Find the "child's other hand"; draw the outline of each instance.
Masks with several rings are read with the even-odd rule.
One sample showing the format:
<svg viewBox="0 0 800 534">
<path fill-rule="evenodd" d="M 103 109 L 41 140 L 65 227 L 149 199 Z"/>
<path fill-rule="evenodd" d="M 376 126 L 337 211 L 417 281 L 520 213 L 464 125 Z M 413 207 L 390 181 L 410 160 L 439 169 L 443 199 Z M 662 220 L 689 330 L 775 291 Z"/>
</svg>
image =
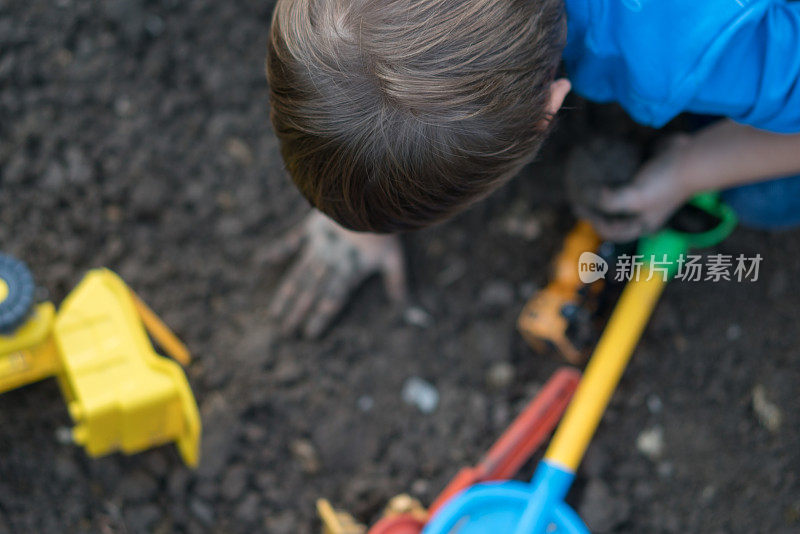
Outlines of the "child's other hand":
<svg viewBox="0 0 800 534">
<path fill-rule="evenodd" d="M 590 204 L 583 204 L 576 206 L 576 211 L 579 216 L 590 220 L 595 228 L 604 238 L 617 242 L 627 242 L 659 229 L 676 210 L 689 199 L 694 192 L 689 179 L 681 166 L 682 156 L 691 142 L 691 136 L 683 135 L 672 138 L 669 142 L 667 148 L 649 161 L 641 168 L 631 183 L 614 189 L 606 187 L 601 188 Z"/>
<path fill-rule="evenodd" d="M 262 259 L 268 263 L 281 262 L 296 252 L 300 253 L 294 264 L 281 282 L 269 309 L 270 316 L 280 321 L 283 334 L 290 334 L 300 330 L 307 337 L 316 338 L 326 329 L 347 302 L 352 292 L 374 273 L 382 274 L 390 298 L 395 302 L 404 301 L 406 294 L 406 284 L 403 252 L 398 236 L 359 233 L 346 230 L 314 209 L 307 218 L 264 252 Z"/>
</svg>

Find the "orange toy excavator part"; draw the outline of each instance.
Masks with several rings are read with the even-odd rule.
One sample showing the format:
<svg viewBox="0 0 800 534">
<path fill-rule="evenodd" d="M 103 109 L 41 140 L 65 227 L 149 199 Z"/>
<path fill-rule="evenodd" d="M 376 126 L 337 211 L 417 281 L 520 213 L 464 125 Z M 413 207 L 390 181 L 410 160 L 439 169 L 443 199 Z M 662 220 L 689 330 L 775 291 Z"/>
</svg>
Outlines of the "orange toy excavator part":
<svg viewBox="0 0 800 534">
<path fill-rule="evenodd" d="M 187 366 L 191 361 L 190 353 L 188 349 L 155 313 L 151 310 L 147 304 L 142 301 L 134 291 L 130 290 L 131 295 L 136 309 L 147 331 L 163 350 L 167 354 L 183 366 Z"/>
<path fill-rule="evenodd" d="M 543 351 L 548 343 L 554 346 L 568 362 L 575 364 L 584 363 L 586 355 L 570 338 L 568 332 L 570 323 L 563 311 L 569 305 L 580 307 L 585 306 L 602 288 L 602 280 L 587 286 L 581 282 L 578 270 L 579 257 L 585 252 L 596 252 L 602 241 L 588 221 L 578 221 L 565 239 L 563 247 L 554 261 L 551 282 L 527 302 L 518 319 L 517 327 L 525 340 L 534 350 Z"/>
<path fill-rule="evenodd" d="M 562 249 L 556 258 L 553 269 L 553 283 L 557 283 L 565 288 L 576 289 L 582 285 L 578 269 L 578 263 L 581 255 L 585 252 L 596 252 L 602 241 L 590 223 L 584 220 L 579 220 L 566 237 Z"/>
<path fill-rule="evenodd" d="M 437 498 L 428 510 L 431 516 L 454 495 L 476 483 L 511 478 L 541 445 L 557 424 L 568 404 L 580 380 L 580 372 L 570 367 L 564 367 L 557 371 L 548 381 L 541 391 L 511 425 L 487 453 L 476 467 L 462 469 Z"/>
</svg>

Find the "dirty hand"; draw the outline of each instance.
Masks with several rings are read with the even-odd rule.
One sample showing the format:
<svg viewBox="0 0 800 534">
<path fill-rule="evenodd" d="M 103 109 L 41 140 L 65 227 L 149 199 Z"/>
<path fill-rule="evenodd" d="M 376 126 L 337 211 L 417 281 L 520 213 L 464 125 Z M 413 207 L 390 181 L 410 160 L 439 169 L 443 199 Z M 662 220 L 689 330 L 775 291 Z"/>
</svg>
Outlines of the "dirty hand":
<svg viewBox="0 0 800 534">
<path fill-rule="evenodd" d="M 321 334 L 347 302 L 351 293 L 372 274 L 379 273 L 383 276 L 387 292 L 395 303 L 405 300 L 406 284 L 403 252 L 398 236 L 361 233 L 346 230 L 319 212 L 314 210 L 297 226 L 266 250 L 262 258 L 267 263 L 279 263 L 299 250 L 299 257 L 281 282 L 269 310 L 270 315 L 281 322 L 281 328 L 286 335 L 301 329 L 306 337 L 314 338 Z"/>
<path fill-rule="evenodd" d="M 602 187 L 593 195 L 585 195 L 592 200 L 574 206 L 578 216 L 590 220 L 595 228 L 604 238 L 617 242 L 627 242 L 657 230 L 664 224 L 676 209 L 686 202 L 695 191 L 682 166 L 682 156 L 691 144 L 691 137 L 687 135 L 673 137 L 669 142 L 667 147 L 642 167 L 630 184 L 616 188 Z"/>
</svg>

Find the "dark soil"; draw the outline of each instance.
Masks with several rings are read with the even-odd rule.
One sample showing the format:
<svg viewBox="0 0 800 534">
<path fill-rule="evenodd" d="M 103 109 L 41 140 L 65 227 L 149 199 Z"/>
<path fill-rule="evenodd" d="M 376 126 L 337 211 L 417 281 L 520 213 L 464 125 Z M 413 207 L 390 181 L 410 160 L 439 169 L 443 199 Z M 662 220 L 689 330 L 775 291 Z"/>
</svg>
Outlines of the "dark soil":
<svg viewBox="0 0 800 534">
<path fill-rule="evenodd" d="M 137 455 L 89 459 L 80 448 L 60 443 L 55 434 L 70 423 L 60 393 L 52 380 L 0 396 L 0 532 L 258 532 L 297 534 L 317 531 L 313 501 L 322 495 L 366 521 L 374 520 L 390 496 L 408 491 L 428 503 L 459 467 L 474 462 L 559 364 L 555 358 L 531 353 L 514 330 L 515 318 L 528 295 L 546 282 L 547 266 L 571 222 L 562 184 L 570 149 L 601 137 L 646 151 L 658 134 L 634 125 L 618 110 L 573 100 L 539 162 L 490 199 L 453 222 L 407 237 L 414 300 L 432 318 L 427 328 L 409 324 L 389 306 L 377 280 L 364 286 L 333 330 L 317 342 L 280 338 L 264 313 L 281 272 L 261 263 L 260 252 L 304 213 L 306 207 L 284 175 L 269 124 L 263 66 L 270 2 L 115 0 L 0 0 L 0 249 L 24 259 L 53 299 L 59 302 L 90 267 L 105 265 L 119 272 L 189 345 L 196 357 L 188 372 L 204 418 L 203 460 L 196 473 L 185 469 L 171 446 Z M 800 354 L 798 339 L 800 232 L 772 234 L 740 229 L 718 250 L 765 257 L 758 283 L 673 283 L 666 292 L 596 436 L 571 498 L 596 531 L 640 533 L 681 532 L 704 533 L 800 532 Z M 402 384 L 413 375 L 431 382 L 441 395 L 438 408 L 428 416 L 402 402 Z M 759 422 L 750 399 L 757 384 L 783 413 L 782 424 L 772 433 Z M 637 436 L 658 426 L 664 431 L 662 457 L 649 459 L 636 450 Z M 513 381 L 499 390 L 486 377 L 502 362 L 514 365 Z"/>
</svg>

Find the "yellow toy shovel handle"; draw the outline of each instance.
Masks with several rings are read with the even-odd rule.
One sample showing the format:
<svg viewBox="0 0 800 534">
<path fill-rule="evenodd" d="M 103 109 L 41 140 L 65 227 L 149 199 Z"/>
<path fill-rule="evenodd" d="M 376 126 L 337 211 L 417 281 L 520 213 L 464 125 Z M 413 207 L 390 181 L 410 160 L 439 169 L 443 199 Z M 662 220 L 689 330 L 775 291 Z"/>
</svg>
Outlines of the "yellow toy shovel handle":
<svg viewBox="0 0 800 534">
<path fill-rule="evenodd" d="M 593 436 L 611 397 L 628 363 L 664 287 L 666 282 L 659 272 L 650 277 L 649 271 L 643 267 L 638 279 L 627 284 L 584 373 L 583 378 L 545 455 L 546 460 L 572 472 L 576 470 Z"/>
</svg>

